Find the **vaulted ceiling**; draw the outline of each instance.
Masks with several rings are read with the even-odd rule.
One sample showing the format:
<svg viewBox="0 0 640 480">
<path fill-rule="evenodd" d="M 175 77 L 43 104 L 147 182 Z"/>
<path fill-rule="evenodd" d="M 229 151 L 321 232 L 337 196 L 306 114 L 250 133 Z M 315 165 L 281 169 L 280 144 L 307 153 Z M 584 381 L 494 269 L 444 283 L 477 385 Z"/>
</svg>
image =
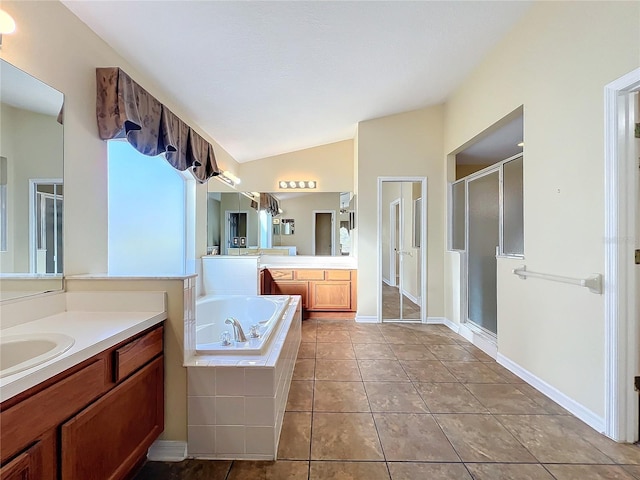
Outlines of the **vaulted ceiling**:
<svg viewBox="0 0 640 480">
<path fill-rule="evenodd" d="M 443 103 L 468 74 L 531 6 L 531 1 L 105 1 L 62 1 L 67 7 L 129 62 L 145 74 L 156 79 L 159 85 L 181 105 L 192 121 L 212 137 L 236 159 L 241 162 L 351 138 L 359 121 Z"/>
</svg>

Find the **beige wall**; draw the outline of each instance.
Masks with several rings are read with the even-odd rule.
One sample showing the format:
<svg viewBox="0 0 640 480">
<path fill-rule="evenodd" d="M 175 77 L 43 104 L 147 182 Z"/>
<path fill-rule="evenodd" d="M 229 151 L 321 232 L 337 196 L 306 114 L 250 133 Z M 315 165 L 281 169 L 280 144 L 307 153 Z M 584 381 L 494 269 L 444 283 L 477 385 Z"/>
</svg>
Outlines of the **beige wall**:
<svg viewBox="0 0 640 480">
<path fill-rule="evenodd" d="M 377 192 L 379 176 L 427 176 L 427 315 L 441 317 L 444 313 L 443 259 L 444 243 L 444 214 L 445 182 L 443 158 L 443 107 L 438 106 L 358 123 L 357 160 L 358 165 L 356 182 L 357 202 L 358 312 L 358 317 L 377 317 L 377 295 L 381 278 L 374 260 L 378 258 L 377 243 L 378 201 Z"/>
<path fill-rule="evenodd" d="M 239 188 L 245 191 L 276 192 L 280 191 L 278 184 L 278 180 L 315 180 L 317 184 L 317 191 L 328 192 L 341 192 L 352 191 L 354 182 L 353 171 L 354 156 L 353 139 L 338 142 L 261 159 L 241 164 L 240 175 L 242 182 Z"/>
<path fill-rule="evenodd" d="M 506 36 L 465 81 L 446 105 L 445 122 L 445 153 L 450 153 L 510 112 L 523 105 L 525 118 L 524 208 L 525 220 L 525 261 L 498 260 L 498 348 L 499 352 L 600 416 L 604 416 L 604 314 L 602 297 L 582 288 L 536 280 L 519 281 L 510 271 L 524 262 L 530 270 L 569 276 L 581 277 L 604 270 L 603 86 L 640 65 L 640 45 L 638 34 L 640 2 L 536 2 L 524 19 Z M 455 318 L 458 278 L 453 254 L 447 254 L 448 275 L 452 281 L 446 292 L 447 311 Z"/>
<path fill-rule="evenodd" d="M 119 66 L 191 126 L 198 129 L 181 107 L 159 88 L 154 80 L 142 74 L 127 62 L 58 1 L 40 1 L 26 2 L 2 1 L 2 8 L 12 15 L 17 25 L 16 34 L 4 35 L 0 56 L 17 67 L 22 69 L 65 94 L 65 119 L 64 132 L 65 172 L 65 261 L 65 274 L 102 273 L 107 271 L 107 156 L 106 143 L 98 138 L 95 113 L 95 68 L 99 66 Z M 202 254 L 206 253 L 206 186 L 198 186 L 197 198 L 198 233 L 196 252 Z M 222 168 L 237 169 L 237 162 L 208 136 L 204 135 L 214 146 L 216 156 Z"/>
</svg>

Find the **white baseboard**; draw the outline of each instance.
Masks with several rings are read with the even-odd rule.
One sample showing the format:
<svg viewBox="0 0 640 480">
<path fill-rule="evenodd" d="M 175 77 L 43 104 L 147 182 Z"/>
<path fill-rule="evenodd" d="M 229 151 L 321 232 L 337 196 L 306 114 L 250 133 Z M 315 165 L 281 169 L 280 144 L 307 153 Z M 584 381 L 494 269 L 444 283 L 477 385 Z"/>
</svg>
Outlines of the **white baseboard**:
<svg viewBox="0 0 640 480">
<path fill-rule="evenodd" d="M 151 446 L 148 451 L 147 458 L 151 461 L 180 462 L 187 458 L 187 442 L 177 441 L 156 440 Z"/>
<path fill-rule="evenodd" d="M 411 294 L 407 291 L 403 289 L 402 294 L 406 297 L 412 302 L 417 305 L 421 305 L 420 300 L 415 296 Z"/>
<path fill-rule="evenodd" d="M 599 416 L 581 404 L 572 399 L 535 375 L 501 354 L 497 354 L 497 362 L 525 381 L 545 395 L 560 405 L 600 433 L 604 432 L 605 428 L 605 423 L 604 418 Z"/>
<path fill-rule="evenodd" d="M 358 323 L 379 323 L 378 318 L 377 316 L 369 316 L 356 314 L 355 321 Z"/>
<path fill-rule="evenodd" d="M 496 359 L 498 354 L 497 345 L 494 340 L 471 329 L 466 324 L 460 324 L 458 333 L 475 346 L 491 357 Z"/>
<path fill-rule="evenodd" d="M 426 324 L 441 324 L 447 326 L 448 328 L 456 333 L 459 333 L 459 325 L 445 317 L 427 317 Z"/>
<path fill-rule="evenodd" d="M 383 277 L 382 279 L 383 283 L 384 283 L 389 286 L 394 287 L 395 285 L 396 284 L 392 284 L 390 279 Z"/>
</svg>

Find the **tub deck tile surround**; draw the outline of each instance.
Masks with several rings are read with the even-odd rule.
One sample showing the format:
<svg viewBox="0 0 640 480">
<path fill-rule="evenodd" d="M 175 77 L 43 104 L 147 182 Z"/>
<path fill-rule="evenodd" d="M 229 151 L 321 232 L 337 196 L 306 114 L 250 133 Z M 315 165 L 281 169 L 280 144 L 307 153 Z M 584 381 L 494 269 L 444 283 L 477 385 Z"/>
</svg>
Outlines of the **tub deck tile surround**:
<svg viewBox="0 0 640 480">
<path fill-rule="evenodd" d="M 135 480 L 273 479 L 312 480 L 328 479 L 397 480 L 403 479 L 464 480 L 530 479 L 534 480 L 611 479 L 640 480 L 640 446 L 618 444 L 599 434 L 543 395 L 485 356 L 477 355 L 476 349 L 461 337 L 440 325 L 360 325 L 351 321 L 340 324 L 339 329 L 348 331 L 358 365 L 363 364 L 371 379 L 344 380 L 345 395 L 336 395 L 339 380 L 320 380 L 313 375 L 316 363 L 325 360 L 322 349 L 319 357 L 312 356 L 318 342 L 317 331 L 326 330 L 327 320 L 305 320 L 302 325 L 304 341 L 300 350 L 297 368 L 308 372 L 292 382 L 282 433 L 279 460 L 275 462 L 186 460 L 180 463 L 147 462 Z M 394 370 L 386 363 L 378 363 L 380 370 L 377 374 L 371 360 L 394 361 L 410 380 L 378 381 Z M 332 449 L 326 439 L 338 438 L 345 425 L 351 425 L 349 430 L 354 448 Z M 375 349 L 360 339 L 363 334 L 382 338 Z M 439 365 L 438 375 L 424 376 L 419 370 Z M 433 358 L 426 358 L 423 349 L 415 347 L 415 333 Z M 456 348 L 442 348 L 443 345 L 457 345 L 473 355 L 468 356 Z M 349 418 L 350 422 L 332 422 L 327 420 Z M 403 354 L 421 356 L 414 360 Z M 456 356 L 455 360 L 434 358 Z M 408 341 L 403 351 L 402 336 Z M 368 402 L 363 403 L 362 390 Z"/>
<path fill-rule="evenodd" d="M 290 305 L 285 311 L 284 318 L 275 327 L 268 351 L 265 355 L 252 357 L 240 355 L 218 358 L 211 356 L 204 357 L 205 366 L 194 366 L 192 362 L 197 356 L 187 364 L 188 380 L 188 454 L 199 459 L 236 459 L 273 460 L 276 456 L 290 386 L 301 339 L 301 312 L 299 297 L 293 297 Z"/>
</svg>

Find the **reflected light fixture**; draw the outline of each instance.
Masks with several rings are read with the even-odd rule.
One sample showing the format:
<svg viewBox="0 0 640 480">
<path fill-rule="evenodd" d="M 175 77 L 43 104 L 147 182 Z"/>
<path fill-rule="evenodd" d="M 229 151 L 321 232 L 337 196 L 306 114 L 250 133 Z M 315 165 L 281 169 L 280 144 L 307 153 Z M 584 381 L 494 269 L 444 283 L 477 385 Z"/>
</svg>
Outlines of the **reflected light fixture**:
<svg viewBox="0 0 640 480">
<path fill-rule="evenodd" d="M 312 180 L 307 181 L 307 180 L 302 181 L 296 180 L 280 180 L 278 183 L 279 188 L 284 189 L 315 189 L 317 186 L 317 182 Z"/>
<path fill-rule="evenodd" d="M 2 45 L 2 34 L 10 34 L 16 31 L 16 24 L 14 19 L 5 11 L 0 9 L 0 48 Z"/>
<path fill-rule="evenodd" d="M 524 147 L 524 142 L 521 142 L 516 145 L 519 147 Z"/>
</svg>

